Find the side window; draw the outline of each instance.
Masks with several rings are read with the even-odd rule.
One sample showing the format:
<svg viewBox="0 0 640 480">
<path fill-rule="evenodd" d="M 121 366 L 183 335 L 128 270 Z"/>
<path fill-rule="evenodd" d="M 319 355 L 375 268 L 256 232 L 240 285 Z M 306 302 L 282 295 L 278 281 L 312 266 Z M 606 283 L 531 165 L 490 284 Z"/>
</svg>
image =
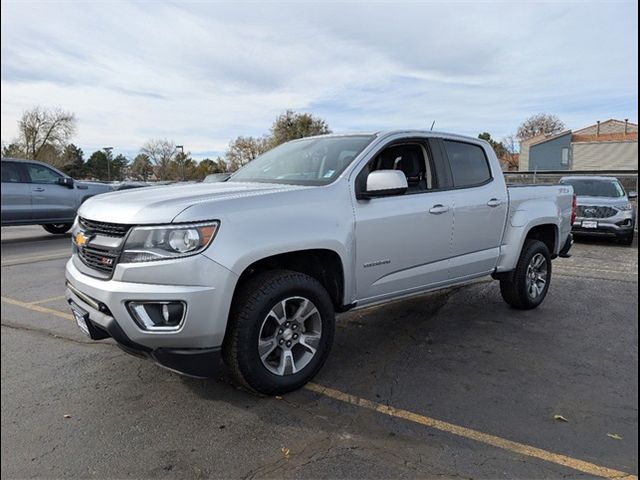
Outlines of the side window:
<svg viewBox="0 0 640 480">
<path fill-rule="evenodd" d="M 406 177 L 408 186 L 407 194 L 416 193 L 421 193 L 436 188 L 436 179 L 433 171 L 432 162 L 426 147 L 421 143 L 408 143 L 389 146 L 380 151 L 368 164 L 358 176 L 358 181 L 360 188 L 364 189 L 366 184 L 366 178 L 370 172 L 389 169 L 398 170 L 402 170 Z"/>
<path fill-rule="evenodd" d="M 483 148 L 474 144 L 447 140 L 443 141 L 452 172 L 454 187 L 458 188 L 471 187 L 481 185 L 492 179 L 488 161 Z"/>
<path fill-rule="evenodd" d="M 562 148 L 561 153 L 561 164 L 564 166 L 568 166 L 569 164 L 569 148 L 565 147 L 566 148 Z"/>
<path fill-rule="evenodd" d="M 12 162 L 3 161 L 1 164 L 1 183 L 19 183 L 23 182 L 21 175 L 21 169 L 19 164 Z"/>
<path fill-rule="evenodd" d="M 31 183 L 44 184 L 56 184 L 61 175 L 49 168 L 41 165 L 33 164 L 27 164 L 27 170 Z"/>
</svg>

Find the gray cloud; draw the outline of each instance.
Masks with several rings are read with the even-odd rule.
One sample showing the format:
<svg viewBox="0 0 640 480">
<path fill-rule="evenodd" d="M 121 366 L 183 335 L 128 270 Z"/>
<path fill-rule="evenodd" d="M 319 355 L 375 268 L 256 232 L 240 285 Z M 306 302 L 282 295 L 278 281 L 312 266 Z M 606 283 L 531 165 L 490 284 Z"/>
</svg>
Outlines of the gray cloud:
<svg viewBox="0 0 640 480">
<path fill-rule="evenodd" d="M 80 120 L 77 142 L 81 145 L 113 144 L 125 151 L 135 151 L 148 137 L 170 137 L 194 151 L 221 151 L 237 135 L 258 135 L 267 131 L 273 118 L 287 107 L 321 114 L 336 131 L 426 127 L 435 119 L 438 128 L 470 134 L 489 129 L 497 138 L 513 131 L 524 117 L 540 111 L 554 112 L 575 128 L 606 117 L 637 118 L 637 2 L 599 3 L 501 2 L 319 3 L 210 3 L 56 3 L 48 2 L 2 3 L 2 139 L 8 141 L 15 135 L 15 124 L 22 110 L 36 104 L 61 107 L 76 112 Z"/>
</svg>

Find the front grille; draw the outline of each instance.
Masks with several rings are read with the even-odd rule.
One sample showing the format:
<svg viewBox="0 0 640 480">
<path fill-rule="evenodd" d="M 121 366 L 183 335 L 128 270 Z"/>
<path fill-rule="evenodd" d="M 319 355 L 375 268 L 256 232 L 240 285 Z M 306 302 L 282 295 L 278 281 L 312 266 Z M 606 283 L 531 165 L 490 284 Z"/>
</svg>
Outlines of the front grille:
<svg viewBox="0 0 640 480">
<path fill-rule="evenodd" d="M 606 206 L 578 206 L 577 211 L 578 217 L 585 218 L 609 218 L 614 216 L 619 212 L 614 208 Z"/>
<path fill-rule="evenodd" d="M 114 249 L 110 249 L 89 245 L 78 247 L 78 254 L 81 261 L 90 268 L 105 274 L 111 275 L 114 269 L 122 248 Z M 111 237 L 122 238 L 126 235 L 131 227 L 130 225 L 95 221 L 84 218 L 79 218 L 79 223 L 82 230 L 92 235 L 98 235 Z"/>
<path fill-rule="evenodd" d="M 97 234 L 118 237 L 124 237 L 130 228 L 130 225 L 113 223 L 102 222 L 90 220 L 84 218 L 80 218 L 79 221 L 84 230 Z"/>
<path fill-rule="evenodd" d="M 78 249 L 79 256 L 83 263 L 89 267 L 105 273 L 111 274 L 115 266 L 119 253 L 118 251 L 111 251 L 89 247 L 83 247 Z"/>
</svg>

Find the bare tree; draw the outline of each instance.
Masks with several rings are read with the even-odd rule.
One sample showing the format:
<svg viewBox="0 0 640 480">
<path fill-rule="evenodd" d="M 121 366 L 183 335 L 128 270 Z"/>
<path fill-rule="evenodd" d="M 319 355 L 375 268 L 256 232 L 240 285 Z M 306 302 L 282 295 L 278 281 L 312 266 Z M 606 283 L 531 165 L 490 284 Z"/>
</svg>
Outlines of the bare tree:
<svg viewBox="0 0 640 480">
<path fill-rule="evenodd" d="M 503 170 L 507 171 L 518 170 L 519 166 L 519 159 L 518 144 L 517 139 L 515 135 L 511 134 L 503 138 L 501 142 L 504 148 L 503 154 L 500 159 L 503 167 Z"/>
<path fill-rule="evenodd" d="M 516 136 L 518 140 L 522 141 L 542 134 L 549 135 L 557 133 L 565 129 L 565 125 L 556 115 L 541 113 L 527 118 L 518 128 Z"/>
<path fill-rule="evenodd" d="M 269 138 L 265 137 L 247 137 L 239 136 L 229 144 L 229 147 L 225 155 L 228 164 L 231 171 L 234 171 L 253 160 L 258 156 L 268 150 L 270 146 Z"/>
<path fill-rule="evenodd" d="M 73 113 L 57 109 L 47 109 L 37 106 L 24 112 L 19 122 L 19 135 L 18 142 L 22 147 L 28 159 L 45 160 L 55 152 L 62 150 L 75 132 L 76 126 L 76 119 Z"/>
<path fill-rule="evenodd" d="M 154 167 L 156 178 L 159 180 L 166 180 L 169 173 L 172 161 L 177 152 L 175 143 L 166 139 L 153 139 L 145 143 L 142 147 L 140 151 L 141 154 L 146 155 Z"/>
</svg>

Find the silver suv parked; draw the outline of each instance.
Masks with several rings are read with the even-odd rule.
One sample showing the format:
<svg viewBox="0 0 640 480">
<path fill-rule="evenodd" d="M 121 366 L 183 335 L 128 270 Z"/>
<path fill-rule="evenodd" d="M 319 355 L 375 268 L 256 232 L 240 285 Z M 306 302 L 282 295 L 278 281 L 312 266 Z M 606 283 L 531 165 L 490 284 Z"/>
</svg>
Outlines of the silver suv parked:
<svg viewBox="0 0 640 480">
<path fill-rule="evenodd" d="M 602 235 L 614 237 L 622 244 L 629 245 L 633 244 L 636 215 L 634 207 L 630 200 L 638 197 L 636 192 L 627 193 L 616 177 L 594 176 L 568 176 L 561 179 L 559 183 L 573 186 L 577 199 L 577 216 L 573 224 L 573 232 L 577 234 L 590 235 Z"/>
<path fill-rule="evenodd" d="M 2 158 L 1 165 L 1 226 L 30 225 L 41 225 L 48 232 L 54 234 L 63 234 L 71 228 L 78 208 L 87 198 L 97 194 L 114 190 L 110 185 L 88 182 L 78 182 L 51 166 L 42 162 Z"/>
</svg>

